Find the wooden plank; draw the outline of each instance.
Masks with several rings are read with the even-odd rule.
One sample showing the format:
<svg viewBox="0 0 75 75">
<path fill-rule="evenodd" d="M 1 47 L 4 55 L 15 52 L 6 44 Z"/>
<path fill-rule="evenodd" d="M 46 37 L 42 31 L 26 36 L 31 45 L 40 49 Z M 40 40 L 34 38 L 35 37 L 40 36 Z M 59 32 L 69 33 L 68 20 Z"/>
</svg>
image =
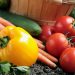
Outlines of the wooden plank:
<svg viewBox="0 0 75 75">
<path fill-rule="evenodd" d="M 25 15 L 31 18 L 44 21 L 53 21 L 57 18 L 64 15 L 68 15 L 72 10 L 74 6 L 75 5 L 70 4 L 66 4 L 64 3 L 60 5 L 52 4 L 48 1 L 50 0 L 11 0 L 11 7 L 10 11 L 16 13 L 23 15 Z"/>
<path fill-rule="evenodd" d="M 67 12 L 66 15 L 69 15 L 75 6 L 74 4 L 72 5 L 71 3 L 70 7 Z"/>
<path fill-rule="evenodd" d="M 54 20 L 57 8 L 58 8 L 58 5 L 54 4 L 50 4 L 52 3 L 45 1 L 47 0 L 44 0 L 43 7 L 41 15 L 41 20 L 46 20 L 46 21 L 50 20 Z"/>
<path fill-rule="evenodd" d="M 39 19 L 40 17 L 41 10 L 42 6 L 43 0 L 29 0 L 29 5 L 28 12 L 28 16 L 34 19 Z"/>
<path fill-rule="evenodd" d="M 16 13 L 18 12 L 18 4 L 19 0 L 11 0 L 11 4 L 10 11 Z"/>
<path fill-rule="evenodd" d="M 40 17 L 41 15 L 40 19 L 42 20 L 45 20 L 45 16 L 47 11 L 48 5 L 48 4 L 47 0 L 43 0 L 43 5 L 41 10 L 41 14 Z"/>
<path fill-rule="evenodd" d="M 75 4 L 75 0 L 63 0 L 63 3 L 71 4 Z"/>
<path fill-rule="evenodd" d="M 25 15 L 27 15 L 28 7 L 28 0 L 19 0 L 19 5 L 18 10 L 18 14 Z"/>
<path fill-rule="evenodd" d="M 57 12 L 55 18 L 56 19 L 61 16 L 67 15 L 66 14 L 68 11 L 70 7 L 70 5 L 68 4 L 63 4 L 59 6 L 57 10 Z"/>
</svg>

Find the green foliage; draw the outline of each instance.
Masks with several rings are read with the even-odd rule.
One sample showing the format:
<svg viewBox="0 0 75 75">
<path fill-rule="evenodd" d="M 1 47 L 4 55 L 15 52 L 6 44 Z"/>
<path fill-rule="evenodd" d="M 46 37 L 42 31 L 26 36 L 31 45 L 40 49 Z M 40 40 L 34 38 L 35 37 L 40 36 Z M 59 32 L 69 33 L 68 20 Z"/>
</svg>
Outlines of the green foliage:
<svg viewBox="0 0 75 75">
<path fill-rule="evenodd" d="M 69 16 L 73 17 L 74 19 L 75 17 L 75 7 L 70 14 Z"/>
<path fill-rule="evenodd" d="M 1 62 L 0 65 L 0 73 L 5 74 L 3 73 L 8 74 L 10 71 L 11 64 L 7 62 Z"/>
<path fill-rule="evenodd" d="M 14 66 L 11 64 L 7 62 L 0 62 L 0 75 L 29 75 L 30 73 L 30 68 L 27 66 Z"/>
</svg>

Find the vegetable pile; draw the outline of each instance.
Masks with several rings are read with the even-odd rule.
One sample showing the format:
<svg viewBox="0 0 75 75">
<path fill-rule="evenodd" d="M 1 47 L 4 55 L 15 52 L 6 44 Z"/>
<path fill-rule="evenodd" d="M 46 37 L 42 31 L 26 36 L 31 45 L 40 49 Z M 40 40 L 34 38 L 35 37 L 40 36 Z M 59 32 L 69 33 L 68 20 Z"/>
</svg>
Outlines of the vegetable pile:
<svg viewBox="0 0 75 75">
<path fill-rule="evenodd" d="M 74 73 L 75 71 L 75 55 L 74 38 L 75 38 L 73 33 L 73 35 L 72 36 L 72 32 L 74 32 L 74 29 L 73 24 L 75 23 L 73 23 L 71 24 L 69 20 L 69 23 L 67 23 L 68 21 L 68 17 L 72 19 L 74 19 L 69 16 L 63 16 L 56 20 L 56 23 L 52 26 L 46 24 L 42 25 L 42 27 L 40 26 L 42 30 L 41 34 L 37 37 L 32 36 L 26 31 L 20 27 L 17 27 L 10 22 L 0 17 L 0 37 L 1 41 L 0 46 L 1 48 L 0 55 L 1 53 L 0 57 L 0 61 L 4 62 L 6 61 L 13 64 L 14 65 L 16 65 L 16 67 L 21 66 L 23 70 L 23 68 L 22 66 L 30 66 L 30 67 L 34 64 L 35 64 L 37 60 L 47 65 L 51 68 L 57 68 L 55 67 L 60 66 L 63 70 L 63 71 L 71 73 Z M 66 26 L 64 25 L 68 26 L 70 25 L 72 26 L 68 28 L 70 29 L 65 29 L 62 33 L 61 31 L 56 31 L 56 27 L 62 27 L 62 30 L 63 28 L 64 30 L 63 25 Z M 61 21 L 63 18 L 65 18 L 65 19 L 64 22 L 65 22 L 66 19 L 67 22 L 65 23 L 61 23 L 63 22 Z M 70 65 L 70 66 L 67 65 L 71 64 Z M 23 42 L 22 40 L 23 37 Z M 72 21 L 74 22 L 74 20 Z M 49 31 L 49 35 L 48 33 Z M 66 33 L 65 31 L 66 30 Z M 44 37 L 46 38 L 43 38 Z M 15 39 L 17 40 L 14 40 Z"/>
<path fill-rule="evenodd" d="M 54 62 L 58 62 L 58 60 L 54 57 L 46 52 L 41 49 L 43 49 L 46 47 L 42 44 L 43 42 L 37 39 L 32 37 L 28 32 L 23 29 L 24 28 L 14 26 L 13 24 L 6 20 L 0 17 L 0 31 L 1 29 L 0 34 L 0 40 L 1 38 L 0 43 L 1 50 L 0 53 L 0 61 L 3 62 L 7 61 L 8 62 L 14 64 L 12 65 L 21 66 L 32 66 L 32 63 L 33 65 L 36 61 L 38 57 L 38 60 L 42 61 L 46 64 L 47 64 L 51 67 L 53 68 L 54 67 L 55 69 L 56 65 Z M 39 49 L 39 54 L 38 52 Z M 23 67 L 22 68 L 23 70 Z"/>
<path fill-rule="evenodd" d="M 59 62 L 58 62 L 61 68 L 66 72 L 71 72 L 69 73 L 75 72 L 75 40 L 74 42 L 75 38 L 75 30 L 74 26 L 75 22 L 74 18 L 70 16 L 62 16 L 57 19 L 56 20 L 55 24 L 54 25 L 49 27 L 48 25 L 43 25 L 42 26 L 42 30 L 43 28 L 42 32 L 39 37 L 40 38 L 41 38 L 41 40 L 45 41 L 45 48 L 47 49 L 45 49 L 48 53 L 57 58 Z M 43 38 L 42 37 L 44 37 L 42 36 L 47 37 L 47 39 Z M 45 32 L 46 30 L 46 35 L 44 32 L 43 34 L 43 30 Z M 43 29 L 44 27 L 47 29 Z M 49 31 L 50 34 L 48 34 Z M 52 27 L 52 32 L 51 30 Z M 47 27 L 48 26 L 48 29 Z M 47 36 L 48 35 L 50 36 Z"/>
<path fill-rule="evenodd" d="M 6 8 L 7 10 L 10 5 L 10 0 L 1 0 L 0 3 L 0 8 L 3 10 L 0 10 L 0 74 L 3 75 L 31 75 L 35 74 L 38 75 L 56 75 L 58 71 L 59 72 L 59 75 L 65 75 L 64 73 L 60 73 L 64 71 L 73 74 L 71 73 L 75 73 L 75 29 L 74 27 L 75 23 L 75 19 L 73 17 L 69 16 L 62 16 L 57 19 L 56 20 L 54 24 L 55 25 L 50 25 L 42 23 L 41 23 L 42 25 L 24 16 L 19 15 L 12 13 L 11 13 L 8 11 L 4 11 Z M 40 63 L 41 67 L 39 65 Z M 38 70 L 37 68 L 39 66 Z M 30 71 L 31 68 L 31 73 Z M 36 65 L 38 64 L 38 66 Z M 47 73 L 49 74 L 46 74 Z"/>
</svg>

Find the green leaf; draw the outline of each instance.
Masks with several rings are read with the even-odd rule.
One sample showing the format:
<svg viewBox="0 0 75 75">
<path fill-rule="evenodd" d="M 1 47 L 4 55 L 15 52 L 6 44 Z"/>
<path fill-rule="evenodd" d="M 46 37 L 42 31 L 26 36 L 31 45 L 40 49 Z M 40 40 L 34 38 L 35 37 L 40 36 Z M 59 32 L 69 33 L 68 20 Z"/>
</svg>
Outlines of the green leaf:
<svg viewBox="0 0 75 75">
<path fill-rule="evenodd" d="M 30 75 L 30 67 L 26 66 L 14 66 L 13 64 L 6 62 L 0 62 L 0 74 L 3 75 Z"/>
<path fill-rule="evenodd" d="M 6 73 L 6 74 L 10 72 L 10 70 L 11 64 L 7 62 L 4 62 L 0 64 L 0 72 L 5 73 Z"/>
<path fill-rule="evenodd" d="M 22 72 L 25 72 L 30 68 L 26 66 L 19 66 L 15 68 Z"/>
<path fill-rule="evenodd" d="M 30 73 L 30 68 L 27 66 L 18 66 L 14 68 L 20 71 L 18 72 L 25 73 L 25 75 L 29 75 Z"/>
</svg>

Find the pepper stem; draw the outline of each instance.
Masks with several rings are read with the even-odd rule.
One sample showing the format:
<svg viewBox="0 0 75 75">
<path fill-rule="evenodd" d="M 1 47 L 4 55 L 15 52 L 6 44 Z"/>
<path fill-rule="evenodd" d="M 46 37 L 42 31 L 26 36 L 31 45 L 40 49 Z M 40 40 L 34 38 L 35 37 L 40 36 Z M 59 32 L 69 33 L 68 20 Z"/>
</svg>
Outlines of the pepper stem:
<svg viewBox="0 0 75 75">
<path fill-rule="evenodd" d="M 0 37 L 0 48 L 2 48 L 6 47 L 9 41 L 9 37 L 7 36 L 5 37 Z"/>
</svg>

